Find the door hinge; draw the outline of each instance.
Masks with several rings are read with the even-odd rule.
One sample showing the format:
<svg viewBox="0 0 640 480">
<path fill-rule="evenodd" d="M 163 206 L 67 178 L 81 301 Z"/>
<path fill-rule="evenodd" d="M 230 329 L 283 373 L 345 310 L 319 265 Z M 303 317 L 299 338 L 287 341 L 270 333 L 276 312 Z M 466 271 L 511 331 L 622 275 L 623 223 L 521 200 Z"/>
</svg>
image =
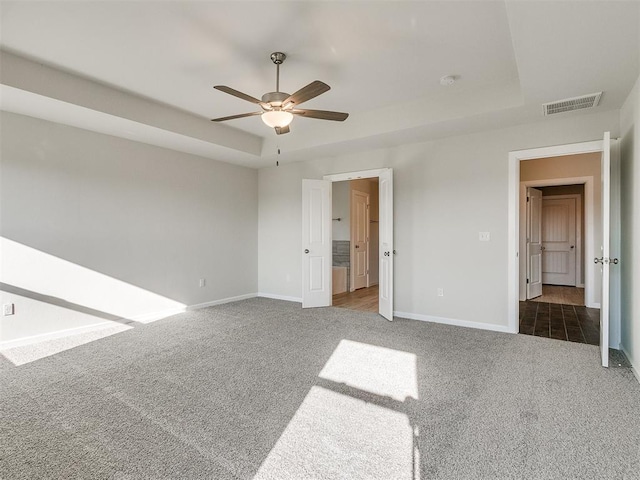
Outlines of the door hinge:
<svg viewBox="0 0 640 480">
<path fill-rule="evenodd" d="M 527 277 L 526 282 L 528 284 L 529 284 L 529 280 Z"/>
<path fill-rule="evenodd" d="M 530 197 L 527 196 L 526 199 L 527 203 L 528 202 L 530 201 Z"/>
</svg>

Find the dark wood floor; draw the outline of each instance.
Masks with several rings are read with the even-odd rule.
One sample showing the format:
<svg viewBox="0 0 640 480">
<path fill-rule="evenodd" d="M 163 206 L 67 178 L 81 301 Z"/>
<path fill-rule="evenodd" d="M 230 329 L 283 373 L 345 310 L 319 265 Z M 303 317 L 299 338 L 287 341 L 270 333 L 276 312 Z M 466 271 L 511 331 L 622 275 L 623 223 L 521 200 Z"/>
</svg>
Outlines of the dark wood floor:
<svg viewBox="0 0 640 480">
<path fill-rule="evenodd" d="M 599 328 L 600 318 L 600 310 L 581 306 L 527 301 L 520 303 L 520 328 L 519 333 L 524 334 L 595 345 L 599 345 L 600 337 Z"/>
</svg>

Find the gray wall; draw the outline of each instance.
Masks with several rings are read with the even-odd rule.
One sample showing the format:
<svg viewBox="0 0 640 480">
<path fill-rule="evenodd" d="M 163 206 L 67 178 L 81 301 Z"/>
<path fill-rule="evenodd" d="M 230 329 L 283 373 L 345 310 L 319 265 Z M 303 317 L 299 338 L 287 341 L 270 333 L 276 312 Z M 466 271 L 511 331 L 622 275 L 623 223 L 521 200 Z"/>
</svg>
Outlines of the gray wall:
<svg viewBox="0 0 640 480">
<path fill-rule="evenodd" d="M 394 168 L 395 266 L 395 310 L 420 315 L 435 316 L 501 326 L 507 326 L 507 259 L 508 151 L 600 139 L 604 131 L 611 130 L 613 137 L 618 135 L 619 111 L 612 111 L 588 115 L 562 117 L 500 130 L 305 162 L 299 162 L 275 168 L 264 168 L 259 171 L 259 291 L 267 294 L 301 298 L 301 179 L 320 178 L 325 174 L 389 167 Z M 491 242 L 478 242 L 479 231 L 490 231 Z M 438 287 L 444 288 L 444 297 L 437 297 Z"/>
<path fill-rule="evenodd" d="M 332 239 L 340 241 L 350 241 L 350 188 L 348 180 L 342 182 L 334 182 L 332 185 L 332 204 L 333 212 L 332 217 L 342 219 L 339 221 L 332 221 Z"/>
<path fill-rule="evenodd" d="M 122 314 L 122 305 L 137 296 L 149 301 L 136 304 L 136 315 L 173 305 L 192 305 L 257 292 L 257 171 L 165 149 L 32 118 L 3 112 L 1 118 L 0 234 L 3 238 L 3 283 L 24 283 L 16 286 L 78 304 L 84 303 L 77 293 L 87 287 L 87 282 L 95 282 L 93 291 L 85 291 L 87 307 L 118 316 Z M 15 317 L 0 317 L 0 340 L 11 340 L 24 335 L 36 335 L 87 324 L 59 314 L 24 315 L 30 309 L 17 304 Z M 17 265 L 16 251 L 8 258 L 9 245 L 25 255 L 23 265 Z M 20 297 L 3 292 L 3 300 L 20 301 Z M 199 278 L 206 278 L 206 287 L 199 287 Z"/>
<path fill-rule="evenodd" d="M 640 77 L 621 110 L 621 132 L 622 136 L 621 147 L 621 223 L 622 227 L 620 268 L 621 272 L 621 317 L 622 347 L 634 366 L 640 381 L 640 254 L 638 250 L 640 245 Z"/>
</svg>

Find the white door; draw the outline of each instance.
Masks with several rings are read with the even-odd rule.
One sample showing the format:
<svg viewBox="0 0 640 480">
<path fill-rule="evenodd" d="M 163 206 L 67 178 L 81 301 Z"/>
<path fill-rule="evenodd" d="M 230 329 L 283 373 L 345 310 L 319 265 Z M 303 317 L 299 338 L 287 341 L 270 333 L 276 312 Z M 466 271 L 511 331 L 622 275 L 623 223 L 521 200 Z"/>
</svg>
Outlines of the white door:
<svg viewBox="0 0 640 480">
<path fill-rule="evenodd" d="M 394 253 L 393 234 L 393 173 L 391 169 L 385 169 L 379 176 L 379 313 L 388 320 L 393 320 L 393 257 Z"/>
<path fill-rule="evenodd" d="M 351 197 L 351 272 L 352 278 L 351 287 L 351 291 L 369 286 L 368 285 L 369 261 L 369 194 L 354 190 L 353 189 Z"/>
<path fill-rule="evenodd" d="M 601 359 L 603 367 L 608 367 L 609 329 L 609 287 L 610 247 L 610 132 L 605 132 L 604 137 L 601 163 L 602 199 L 602 238 L 601 257 L 594 260 L 601 265 L 602 277 L 602 286 L 600 316 L 600 339 Z"/>
<path fill-rule="evenodd" d="M 311 180 L 303 179 L 302 184 L 302 287 L 302 308 L 330 306 L 332 298 L 332 267 L 331 206 L 332 182 L 325 180 Z"/>
<path fill-rule="evenodd" d="M 562 199 L 542 199 L 542 280 L 544 284 L 576 286 L 576 202 L 574 198 L 566 198 Z"/>
<path fill-rule="evenodd" d="M 542 191 L 528 186 L 527 191 L 527 242 L 526 246 L 527 252 L 527 299 L 535 298 L 542 295 Z"/>
</svg>

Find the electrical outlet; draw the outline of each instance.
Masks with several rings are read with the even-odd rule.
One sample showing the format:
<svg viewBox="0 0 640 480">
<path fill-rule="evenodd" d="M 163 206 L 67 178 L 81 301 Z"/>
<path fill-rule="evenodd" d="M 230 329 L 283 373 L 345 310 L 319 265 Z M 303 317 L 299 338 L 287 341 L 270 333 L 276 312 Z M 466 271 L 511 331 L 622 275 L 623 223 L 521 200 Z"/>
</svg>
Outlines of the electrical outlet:
<svg viewBox="0 0 640 480">
<path fill-rule="evenodd" d="M 206 286 L 206 279 L 202 278 L 199 281 L 199 285 L 201 288 Z"/>
<path fill-rule="evenodd" d="M 479 240 L 482 241 L 490 241 L 490 232 L 479 232 Z"/>
<path fill-rule="evenodd" d="M 444 296 L 444 292 L 443 288 L 438 288 L 437 291 L 437 295 L 438 297 L 442 297 Z"/>
<path fill-rule="evenodd" d="M 5 316 L 14 315 L 15 311 L 14 304 L 12 303 L 8 304 L 3 304 L 3 315 Z"/>
</svg>

